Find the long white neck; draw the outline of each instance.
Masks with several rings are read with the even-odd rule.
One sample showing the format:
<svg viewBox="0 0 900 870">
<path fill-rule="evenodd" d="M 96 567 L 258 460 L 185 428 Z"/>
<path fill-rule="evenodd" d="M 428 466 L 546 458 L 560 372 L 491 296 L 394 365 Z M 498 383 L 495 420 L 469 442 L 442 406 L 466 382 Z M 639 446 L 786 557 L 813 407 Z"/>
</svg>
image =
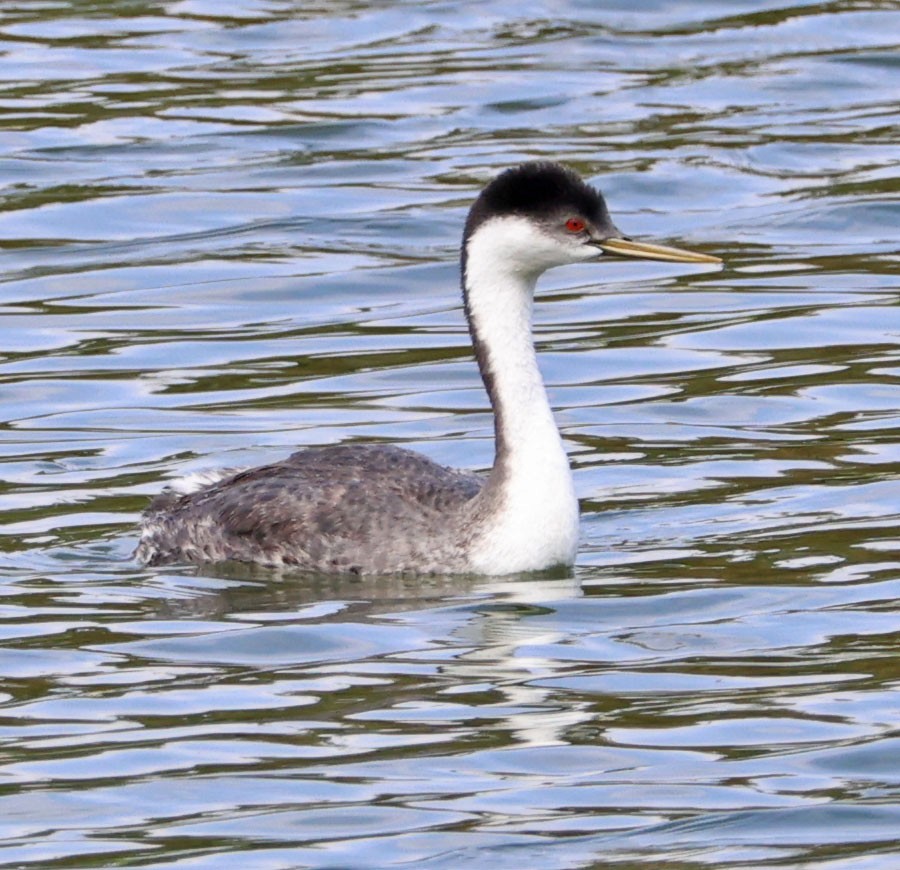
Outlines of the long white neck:
<svg viewBox="0 0 900 870">
<path fill-rule="evenodd" d="M 566 452 L 554 420 L 537 361 L 532 334 L 532 303 L 536 279 L 545 266 L 523 260 L 521 240 L 516 238 L 516 227 L 494 225 L 478 231 L 467 241 L 464 275 L 467 314 L 481 372 L 495 415 L 495 461 L 483 496 L 483 531 L 473 553 L 473 567 L 482 573 L 504 573 L 542 569 L 573 561 L 578 531 L 578 508 Z"/>
</svg>

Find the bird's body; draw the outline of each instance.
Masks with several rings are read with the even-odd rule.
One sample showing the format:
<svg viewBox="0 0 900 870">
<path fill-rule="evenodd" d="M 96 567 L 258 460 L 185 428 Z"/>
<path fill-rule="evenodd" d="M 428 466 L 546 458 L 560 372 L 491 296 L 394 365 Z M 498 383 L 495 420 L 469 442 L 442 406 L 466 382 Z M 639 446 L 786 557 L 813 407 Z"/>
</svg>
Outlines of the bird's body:
<svg viewBox="0 0 900 870">
<path fill-rule="evenodd" d="M 495 416 L 495 461 L 489 474 L 484 477 L 443 467 L 417 453 L 393 446 L 352 444 L 304 449 L 278 463 L 223 475 L 190 491 L 163 491 L 145 512 L 136 556 L 147 563 L 240 561 L 319 572 L 370 574 L 406 572 L 503 574 L 544 569 L 573 562 L 578 539 L 578 507 L 568 461 L 539 371 L 531 333 L 532 300 L 538 275 L 552 266 L 594 259 L 604 253 L 692 262 L 715 262 L 713 257 L 625 240 L 612 224 L 601 196 L 573 173 L 555 164 L 529 163 L 503 173 L 485 188 L 469 212 L 462 245 L 463 297 L 477 359 Z"/>
<path fill-rule="evenodd" d="M 440 466 L 415 452 L 388 445 L 339 445 L 301 450 L 281 462 L 232 474 L 190 496 L 160 495 L 151 506 L 146 523 L 152 523 L 154 514 L 166 517 L 155 561 L 214 561 L 236 560 L 271 565 L 293 565 L 315 571 L 385 573 L 408 570 L 413 564 L 430 573 L 445 565 L 461 565 L 463 529 L 457 527 L 465 511 L 460 509 L 480 493 L 483 480 Z M 396 535 L 396 528 L 410 529 L 410 534 Z"/>
</svg>

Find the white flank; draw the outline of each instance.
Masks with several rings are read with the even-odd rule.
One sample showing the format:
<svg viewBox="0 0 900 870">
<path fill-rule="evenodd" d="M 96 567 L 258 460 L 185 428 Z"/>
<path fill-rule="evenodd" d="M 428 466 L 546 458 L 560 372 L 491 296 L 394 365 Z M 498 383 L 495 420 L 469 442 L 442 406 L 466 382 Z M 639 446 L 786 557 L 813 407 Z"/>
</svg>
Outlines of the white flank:
<svg viewBox="0 0 900 870">
<path fill-rule="evenodd" d="M 239 472 L 240 468 L 225 468 L 221 469 L 206 469 L 190 473 L 167 483 L 165 490 L 181 495 L 187 495 L 208 487 Z"/>
</svg>

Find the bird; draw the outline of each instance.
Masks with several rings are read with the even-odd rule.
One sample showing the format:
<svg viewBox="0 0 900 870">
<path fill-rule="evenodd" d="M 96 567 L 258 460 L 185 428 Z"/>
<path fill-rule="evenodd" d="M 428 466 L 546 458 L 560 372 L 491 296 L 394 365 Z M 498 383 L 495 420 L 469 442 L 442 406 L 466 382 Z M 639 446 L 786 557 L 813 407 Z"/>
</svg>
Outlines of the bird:
<svg viewBox="0 0 900 870">
<path fill-rule="evenodd" d="M 475 356 L 494 416 L 494 460 L 487 475 L 444 467 L 419 453 L 390 444 L 351 443 L 303 448 L 283 460 L 245 470 L 225 469 L 169 486 L 152 500 L 142 516 L 140 539 L 134 556 L 145 564 L 244 562 L 311 573 L 364 575 L 467 574 L 493 576 L 542 571 L 574 564 L 579 534 L 579 509 L 568 458 L 538 366 L 532 331 L 532 309 L 537 280 L 544 271 L 560 265 L 624 257 L 699 264 L 722 263 L 713 255 L 636 241 L 622 234 L 612 222 L 603 195 L 570 168 L 551 161 L 530 161 L 504 170 L 484 187 L 470 208 L 464 226 L 460 255 L 463 306 Z"/>
</svg>

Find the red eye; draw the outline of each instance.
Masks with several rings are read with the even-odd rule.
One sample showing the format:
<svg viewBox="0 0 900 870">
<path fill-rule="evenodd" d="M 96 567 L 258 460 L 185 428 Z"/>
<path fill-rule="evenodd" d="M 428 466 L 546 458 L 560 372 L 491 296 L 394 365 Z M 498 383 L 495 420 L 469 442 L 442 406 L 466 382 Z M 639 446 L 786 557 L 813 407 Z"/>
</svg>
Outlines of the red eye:
<svg viewBox="0 0 900 870">
<path fill-rule="evenodd" d="M 586 227 L 584 220 L 576 217 L 572 217 L 567 220 L 564 227 L 571 233 L 578 233 L 583 231 Z"/>
</svg>

